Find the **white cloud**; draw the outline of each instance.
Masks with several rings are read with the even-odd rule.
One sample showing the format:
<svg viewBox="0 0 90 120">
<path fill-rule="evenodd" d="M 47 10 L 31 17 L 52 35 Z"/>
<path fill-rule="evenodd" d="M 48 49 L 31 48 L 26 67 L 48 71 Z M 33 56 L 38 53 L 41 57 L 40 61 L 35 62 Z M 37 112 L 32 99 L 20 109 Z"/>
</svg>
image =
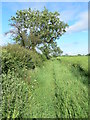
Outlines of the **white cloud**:
<svg viewBox="0 0 90 120">
<path fill-rule="evenodd" d="M 10 38 L 10 34 L 9 34 L 6 36 L 2 34 L 0 34 L 0 46 L 7 45 L 7 44 L 12 42 Z"/>
<path fill-rule="evenodd" d="M 67 11 L 62 11 L 60 14 L 60 19 L 64 21 L 64 22 L 68 22 L 73 20 L 71 19 L 76 15 L 77 11 L 78 10 L 71 10 L 73 11 L 69 10 L 65 10 Z"/>
<path fill-rule="evenodd" d="M 88 54 L 88 49 L 86 52 L 85 50 L 83 51 L 78 50 L 80 51 L 72 51 L 74 52 L 67 51 L 63 51 L 63 55 L 67 54 L 70 55 L 75 55 L 79 54 L 84 55 Z"/>
<path fill-rule="evenodd" d="M 78 45 L 74 45 L 74 43 L 70 43 L 68 44 L 64 44 L 60 47 L 63 51 L 63 54 L 67 54 L 66 53 L 70 55 L 74 55 L 81 54 L 83 55 L 84 53 L 84 55 L 88 53 L 88 47 L 87 50 L 85 46 L 82 50 L 82 44 L 81 46 L 78 42 Z"/>
<path fill-rule="evenodd" d="M 89 30 L 88 29 L 88 12 L 84 12 L 80 14 L 76 17 L 78 17 L 78 21 L 76 21 L 76 23 L 68 27 L 70 28 L 67 28 L 67 32 L 69 33 L 76 32 L 81 32 Z"/>
</svg>

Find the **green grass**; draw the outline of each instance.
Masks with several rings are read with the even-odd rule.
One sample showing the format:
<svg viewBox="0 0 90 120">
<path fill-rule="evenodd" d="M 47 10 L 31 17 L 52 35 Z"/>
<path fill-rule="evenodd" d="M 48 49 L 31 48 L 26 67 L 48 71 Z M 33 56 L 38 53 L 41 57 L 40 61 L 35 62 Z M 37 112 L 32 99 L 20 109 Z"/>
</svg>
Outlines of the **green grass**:
<svg viewBox="0 0 90 120">
<path fill-rule="evenodd" d="M 18 78 L 17 73 L 16 73 L 13 71 L 8 71 L 8 74 L 3 74 L 2 77 L 2 117 L 5 118 L 19 118 L 23 116 L 23 115 L 27 115 L 29 108 L 29 104 L 30 100 L 31 92 L 30 88 L 26 82 L 21 79 L 23 78 Z"/>
<path fill-rule="evenodd" d="M 4 95 L 3 98 L 2 110 L 3 108 L 3 117 L 11 117 L 16 118 L 14 117 L 31 118 L 87 118 L 88 116 L 88 57 L 84 56 L 79 56 L 81 57 L 62 57 L 54 58 L 44 62 L 41 67 L 36 67 L 35 69 L 31 70 L 26 70 L 27 74 L 26 73 L 27 77 L 19 78 L 18 79 L 15 71 L 12 75 L 12 71 L 6 75 L 5 73 L 2 82 Z"/>
<path fill-rule="evenodd" d="M 77 68 L 77 65 L 81 67 L 84 71 L 88 73 L 88 56 L 75 56 L 73 57 L 57 57 L 57 59 L 61 59 L 63 61 L 61 62 L 68 63 L 70 65 L 71 64 L 72 65 L 76 65 Z"/>
<path fill-rule="evenodd" d="M 31 81 L 36 80 L 36 81 L 38 84 L 34 86 L 32 91 L 31 93 L 33 97 L 33 98 L 31 101 L 31 117 L 33 117 L 40 118 L 38 117 L 47 118 L 69 118 L 87 118 L 88 116 L 88 87 L 87 85 L 88 77 L 78 73 L 82 71 L 80 71 L 77 69 L 70 66 L 74 63 L 69 61 L 72 59 L 70 58 L 61 58 L 61 61 L 53 59 L 47 62 L 40 68 L 33 72 L 32 73 L 32 77 Z M 66 64 L 63 60 L 67 59 L 67 63 Z M 82 63 L 77 59 L 77 63 Z M 83 58 L 86 59 L 88 58 Z M 87 82 L 82 82 L 85 81 Z M 85 60 L 84 62 L 86 62 Z M 77 72 L 77 76 L 76 74 Z M 73 58 L 74 60 L 74 57 Z"/>
</svg>

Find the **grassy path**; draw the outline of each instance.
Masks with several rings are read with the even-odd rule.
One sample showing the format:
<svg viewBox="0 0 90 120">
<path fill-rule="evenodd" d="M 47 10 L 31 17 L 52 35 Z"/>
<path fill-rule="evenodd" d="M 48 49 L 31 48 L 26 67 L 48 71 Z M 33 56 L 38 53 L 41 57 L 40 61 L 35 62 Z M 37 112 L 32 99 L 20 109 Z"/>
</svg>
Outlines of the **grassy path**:
<svg viewBox="0 0 90 120">
<path fill-rule="evenodd" d="M 33 88 L 35 90 L 32 90 L 32 95 L 33 97 L 31 103 L 32 104 L 31 107 L 31 117 L 38 117 L 36 118 L 47 117 L 45 118 L 50 117 L 55 117 L 55 113 L 54 100 L 55 94 L 54 96 L 55 92 L 54 91 L 55 87 L 53 77 L 53 73 L 52 68 L 53 70 L 52 62 L 50 63 L 48 65 L 48 63 L 40 69 L 37 72 L 36 70 L 37 75 L 32 78 L 38 82 L 38 86 L 37 84 L 35 89 Z M 35 73 L 34 74 L 35 76 Z"/>
<path fill-rule="evenodd" d="M 75 72 L 75 70 L 71 71 L 71 68 L 61 63 L 57 60 L 51 60 L 47 62 L 41 67 L 43 68 L 39 68 L 35 70 L 36 71 L 30 73 L 32 78 L 31 79 L 31 92 L 30 111 L 30 117 L 43 118 L 73 118 L 71 117 L 82 118 L 87 117 L 88 113 L 88 89 L 86 85 L 81 82 L 83 76 L 81 76 L 78 74 L 77 76 L 72 73 L 73 72 Z M 85 78 L 84 78 L 84 79 L 88 80 Z"/>
<path fill-rule="evenodd" d="M 71 71 L 71 67 L 70 69 L 69 66 L 63 64 L 59 64 L 57 60 L 55 63 L 54 61 L 54 69 L 56 76 L 55 74 L 56 78 L 56 80 L 57 88 L 56 86 L 57 92 L 57 96 L 58 102 L 57 113 L 59 118 L 62 117 L 66 118 L 71 117 L 78 117 L 76 118 L 81 117 L 79 118 L 83 117 L 87 117 L 88 111 L 88 89 L 81 81 L 81 80 L 83 76 L 80 76 L 80 74 L 77 74 L 77 76 L 73 74 L 76 70 Z"/>
</svg>

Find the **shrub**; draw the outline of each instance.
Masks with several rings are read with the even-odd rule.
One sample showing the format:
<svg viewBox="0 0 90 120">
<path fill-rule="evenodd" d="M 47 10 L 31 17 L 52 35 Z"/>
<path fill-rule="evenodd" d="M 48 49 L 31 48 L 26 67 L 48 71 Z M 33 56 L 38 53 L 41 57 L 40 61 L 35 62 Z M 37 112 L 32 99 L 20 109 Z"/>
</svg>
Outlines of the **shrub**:
<svg viewBox="0 0 90 120">
<path fill-rule="evenodd" d="M 5 118 L 22 118 L 20 117 L 25 116 L 27 118 L 28 115 L 29 117 L 30 112 L 28 111 L 30 107 L 30 103 L 29 103 L 31 99 L 30 90 L 31 92 L 30 87 L 28 83 L 30 83 L 30 74 L 28 74 L 28 69 L 33 69 L 37 66 L 43 65 L 42 64 L 42 62 L 46 59 L 44 55 L 40 55 L 40 54 L 34 51 L 31 51 L 22 47 L 21 46 L 16 44 L 12 45 L 9 44 L 9 45 L 2 48 L 1 62 L 3 63 L 1 64 L 2 70 L 2 107 L 2 117 Z"/>
<path fill-rule="evenodd" d="M 9 44 L 8 46 L 2 48 L 2 57 L 1 55 L 2 63 L 2 71 L 6 71 L 4 72 L 7 73 L 8 69 L 20 69 L 24 67 L 28 68 L 29 69 L 33 69 L 37 66 L 40 66 L 44 58 L 39 54 L 34 51 L 29 51 L 31 50 L 25 49 L 26 48 L 19 46 L 21 45 L 16 44 L 12 45 Z"/>
</svg>

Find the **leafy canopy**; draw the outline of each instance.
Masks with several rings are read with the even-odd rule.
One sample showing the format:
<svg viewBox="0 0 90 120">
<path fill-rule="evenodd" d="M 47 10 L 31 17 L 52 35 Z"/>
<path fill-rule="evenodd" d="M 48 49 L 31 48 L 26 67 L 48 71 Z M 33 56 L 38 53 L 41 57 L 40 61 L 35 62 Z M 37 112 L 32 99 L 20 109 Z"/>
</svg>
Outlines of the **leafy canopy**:
<svg viewBox="0 0 90 120">
<path fill-rule="evenodd" d="M 55 46 L 57 47 L 56 43 L 55 43 L 57 38 L 58 40 L 60 37 L 61 36 L 66 32 L 66 27 L 68 27 L 68 24 L 67 24 L 60 20 L 60 14 L 57 12 L 49 12 L 44 6 L 44 10 L 43 11 L 35 10 L 31 10 L 30 8 L 25 10 L 21 10 L 16 12 L 16 16 L 12 16 L 10 20 L 10 25 L 14 27 L 14 29 L 8 32 L 12 34 L 12 36 L 14 40 L 20 44 L 25 47 L 27 47 L 31 49 L 36 49 L 34 48 L 38 46 L 39 50 L 42 45 L 44 49 L 46 45 L 49 49 L 54 50 L 55 53 L 55 49 L 51 46 Z M 59 50 L 59 53 L 60 51 L 59 47 L 57 50 Z M 48 55 L 50 51 L 51 50 L 49 50 Z M 42 48 L 41 50 L 43 51 Z"/>
</svg>

